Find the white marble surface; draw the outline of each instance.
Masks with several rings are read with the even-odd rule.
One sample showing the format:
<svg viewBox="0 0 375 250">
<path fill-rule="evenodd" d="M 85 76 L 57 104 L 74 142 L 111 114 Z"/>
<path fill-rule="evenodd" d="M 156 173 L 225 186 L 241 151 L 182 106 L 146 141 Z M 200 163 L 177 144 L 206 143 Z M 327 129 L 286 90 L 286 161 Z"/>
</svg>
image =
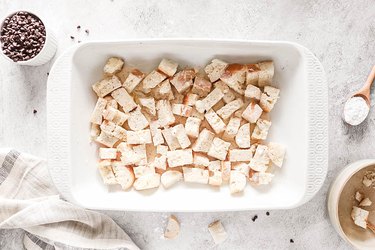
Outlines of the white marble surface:
<svg viewBox="0 0 375 250">
<path fill-rule="evenodd" d="M 298 208 L 285 211 L 271 211 L 267 217 L 265 211 L 211 213 L 176 213 L 183 226 L 178 239 L 167 241 L 161 238 L 168 213 L 107 212 L 134 240 L 143 249 L 351 249 L 335 232 L 329 221 L 326 208 L 326 195 L 330 183 L 339 170 L 348 163 L 360 159 L 374 157 L 373 138 L 375 134 L 375 112 L 371 111 L 368 119 L 360 126 L 353 128 L 346 126 L 341 119 L 341 110 L 348 95 L 363 83 L 371 66 L 375 61 L 375 0 L 343 1 L 312 0 L 234 1 L 195 0 L 175 1 L 160 0 L 140 1 L 101 0 L 95 1 L 82 0 L 74 1 L 59 0 L 49 1 L 36 0 L 30 1 L 1 0 L 0 5 L 0 16 L 17 9 L 29 9 L 42 16 L 55 32 L 59 42 L 58 54 L 73 44 L 69 35 L 75 36 L 77 40 L 173 37 L 197 37 L 286 40 L 300 43 L 313 51 L 324 65 L 327 74 L 329 87 L 330 119 L 329 123 L 330 143 L 329 171 L 326 182 L 316 197 L 306 204 Z M 46 80 L 51 64 L 38 67 L 18 67 L 0 58 L 0 146 L 9 146 L 44 157 L 46 156 Z M 216 248 L 207 230 L 207 224 L 219 218 L 223 223 L 229 235 L 229 240 Z M 17 230 L 10 231 L 0 230 L 0 249 L 21 249 L 21 231 Z M 90 31 L 90 35 L 86 36 L 83 31 L 87 27 Z M 81 32 L 77 33 L 76 28 L 77 24 L 82 26 Z M 254 223 L 251 218 L 255 215 L 259 217 Z M 34 108 L 38 113 L 33 114 Z"/>
</svg>

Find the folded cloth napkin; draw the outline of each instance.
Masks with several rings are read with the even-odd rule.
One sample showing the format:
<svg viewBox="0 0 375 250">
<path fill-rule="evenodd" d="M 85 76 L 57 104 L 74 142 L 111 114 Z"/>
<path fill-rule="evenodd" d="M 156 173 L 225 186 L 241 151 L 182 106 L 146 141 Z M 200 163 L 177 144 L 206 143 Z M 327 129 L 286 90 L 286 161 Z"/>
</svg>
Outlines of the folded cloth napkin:
<svg viewBox="0 0 375 250">
<path fill-rule="evenodd" d="M 0 149 L 0 229 L 12 229 L 21 228 L 26 231 L 23 243 L 26 250 L 43 249 L 126 249 L 132 250 L 139 249 L 125 232 L 109 217 L 100 213 L 84 209 L 60 199 L 59 195 L 52 182 L 48 172 L 46 161 L 24 153 L 20 153 L 14 150 L 8 149 Z"/>
</svg>

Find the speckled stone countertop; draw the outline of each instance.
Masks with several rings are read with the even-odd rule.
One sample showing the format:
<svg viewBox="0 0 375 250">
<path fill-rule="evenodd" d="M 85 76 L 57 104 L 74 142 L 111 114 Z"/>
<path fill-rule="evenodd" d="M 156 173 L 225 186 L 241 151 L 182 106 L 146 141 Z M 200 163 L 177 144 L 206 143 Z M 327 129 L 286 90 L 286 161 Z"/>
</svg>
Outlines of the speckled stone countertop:
<svg viewBox="0 0 375 250">
<path fill-rule="evenodd" d="M 268 217 L 265 211 L 208 213 L 175 213 L 181 222 L 181 231 L 178 239 L 166 241 L 161 237 L 168 213 L 107 212 L 132 238 L 143 249 L 351 249 L 337 234 L 329 222 L 326 206 L 326 196 L 329 185 L 340 169 L 350 162 L 365 158 L 374 158 L 375 112 L 371 111 L 368 119 L 361 125 L 355 128 L 349 127 L 342 122 L 341 115 L 345 99 L 364 82 L 371 67 L 375 62 L 375 2 L 371 0 L 349 1 L 306 0 L 298 1 L 289 0 L 279 1 L 212 0 L 200 1 L 196 0 L 174 1 L 163 0 L 135 1 L 105 0 L 100 1 L 76 0 L 33 1 L 9 0 L 1 0 L 0 5 L 0 15 L 4 15 L 14 10 L 25 9 L 35 11 L 55 31 L 59 44 L 58 55 L 80 40 L 180 37 L 274 40 L 285 40 L 300 43 L 316 54 L 326 70 L 329 88 L 329 147 L 330 153 L 328 175 L 323 187 L 311 201 L 299 208 L 283 211 L 271 211 Z M 0 63 L 0 146 L 10 146 L 42 157 L 46 156 L 46 88 L 47 74 L 53 62 L 37 67 L 21 67 L 13 65 L 1 58 Z M 0 249 L 22 249 L 22 230 L 0 230 Z M 219 218 L 223 223 L 229 235 L 227 240 L 216 248 L 207 230 L 207 224 Z M 82 25 L 81 31 L 77 32 L 76 25 Z M 252 221 L 254 215 L 258 216 L 258 220 Z M 89 35 L 85 34 L 84 29 L 89 29 Z"/>
</svg>

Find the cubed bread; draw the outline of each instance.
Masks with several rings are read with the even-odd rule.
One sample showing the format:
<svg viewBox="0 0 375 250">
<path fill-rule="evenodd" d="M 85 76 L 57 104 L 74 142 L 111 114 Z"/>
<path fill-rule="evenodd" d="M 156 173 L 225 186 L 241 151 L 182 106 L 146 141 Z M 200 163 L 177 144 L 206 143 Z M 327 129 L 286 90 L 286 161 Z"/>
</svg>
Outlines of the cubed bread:
<svg viewBox="0 0 375 250">
<path fill-rule="evenodd" d="M 229 118 L 233 113 L 242 107 L 244 103 L 243 102 L 241 99 L 237 99 L 228 103 L 217 111 L 217 113 L 221 118 L 225 120 Z"/>
<path fill-rule="evenodd" d="M 131 112 L 130 112 L 128 120 L 128 125 L 131 130 L 136 131 L 142 130 L 149 126 L 149 123 L 147 119 L 141 111 L 141 107 L 140 109 L 139 107 Z"/>
<path fill-rule="evenodd" d="M 251 149 L 230 149 L 228 155 L 228 157 L 229 161 L 234 162 L 239 162 L 250 161 L 252 158 L 253 154 Z"/>
<path fill-rule="evenodd" d="M 126 88 L 121 88 L 114 90 L 111 94 L 111 95 L 121 106 L 125 112 L 129 112 L 133 110 L 137 107 L 137 105 L 134 101 L 133 97 L 131 97 L 125 89 Z"/>
<path fill-rule="evenodd" d="M 244 87 L 246 72 L 247 70 L 246 65 L 238 64 L 229 64 L 226 68 L 224 72 L 221 76 L 220 79 L 225 83 L 232 89 L 239 94 L 243 95 L 244 93 Z"/>
<path fill-rule="evenodd" d="M 156 87 L 159 84 L 166 79 L 167 76 L 163 73 L 157 70 L 154 70 L 146 76 L 142 82 L 144 91 L 146 89 L 152 89 Z"/>
<path fill-rule="evenodd" d="M 223 181 L 229 181 L 231 169 L 231 162 L 229 161 L 221 161 L 221 169 Z"/>
<path fill-rule="evenodd" d="M 163 58 L 158 67 L 158 70 L 162 72 L 166 75 L 170 77 L 172 77 L 176 72 L 178 67 L 178 63 L 169 59 L 167 59 Z"/>
<path fill-rule="evenodd" d="M 215 88 L 212 92 L 208 94 L 205 98 L 196 102 L 195 106 L 198 112 L 203 113 L 209 110 L 222 99 L 224 95 L 222 92 L 219 88 Z"/>
<path fill-rule="evenodd" d="M 249 64 L 247 65 L 246 80 L 246 84 L 249 85 L 258 85 L 259 73 L 260 69 L 258 64 Z"/>
<path fill-rule="evenodd" d="M 117 182 L 111 165 L 111 161 L 107 160 L 102 160 L 104 161 L 100 161 L 98 165 L 98 169 L 101 176 L 104 184 L 109 185 L 113 185 L 117 184 Z"/>
<path fill-rule="evenodd" d="M 220 80 L 216 82 L 215 81 L 214 87 L 220 89 L 224 95 L 223 96 L 222 98 L 225 103 L 228 103 L 234 100 L 235 100 L 236 96 L 233 90 L 229 88 L 227 84 Z"/>
<path fill-rule="evenodd" d="M 239 148 L 249 148 L 250 146 L 250 125 L 251 124 L 247 123 L 243 125 L 239 128 L 237 135 L 235 137 L 235 141 Z"/>
<path fill-rule="evenodd" d="M 216 245 L 220 244 L 226 240 L 227 238 L 228 237 L 226 232 L 220 221 L 215 221 L 208 226 L 208 229 Z"/>
<path fill-rule="evenodd" d="M 172 168 L 175 167 L 181 166 L 188 165 L 193 163 L 193 159 L 192 150 L 190 149 L 183 149 L 181 150 L 168 151 L 167 154 L 167 160 L 168 166 Z"/>
<path fill-rule="evenodd" d="M 249 177 L 250 168 L 248 163 L 242 162 L 234 162 L 236 163 L 232 163 L 232 171 L 238 171 L 245 175 L 247 177 Z"/>
<path fill-rule="evenodd" d="M 260 117 L 261 116 L 263 111 L 261 107 L 257 104 L 253 102 L 251 102 L 243 112 L 242 115 L 242 117 L 246 120 L 251 123 L 256 123 L 257 121 Z"/>
<path fill-rule="evenodd" d="M 258 65 L 260 69 L 259 73 L 258 86 L 263 87 L 267 85 L 271 85 L 272 83 L 272 79 L 274 75 L 274 66 L 273 61 L 266 61 L 258 63 Z"/>
<path fill-rule="evenodd" d="M 151 97 L 146 97 L 148 98 L 139 98 L 139 102 L 142 107 L 150 114 L 154 116 L 156 115 L 155 99 Z"/>
<path fill-rule="evenodd" d="M 100 129 L 100 125 L 92 123 L 91 124 L 90 133 L 90 137 L 91 141 L 95 141 L 98 136 L 99 136 L 101 131 Z"/>
<path fill-rule="evenodd" d="M 181 104 L 173 104 L 172 106 L 172 110 L 173 114 L 180 116 L 187 117 L 189 117 L 190 116 L 192 111 L 192 107 L 187 105 Z"/>
<path fill-rule="evenodd" d="M 212 171 L 214 172 L 210 172 L 210 174 L 208 184 L 214 186 L 221 186 L 222 184 L 223 179 L 222 178 L 222 173 L 219 171 Z"/>
<path fill-rule="evenodd" d="M 114 166 L 112 166 L 115 177 L 118 184 L 120 184 L 123 190 L 127 190 L 128 189 L 133 185 L 135 178 L 132 168 L 124 165 L 120 162 L 118 161 L 116 161 L 111 164 Z"/>
<path fill-rule="evenodd" d="M 137 69 L 133 69 L 125 80 L 123 84 L 124 88 L 130 93 L 141 83 L 145 76 L 145 74 L 139 70 Z"/>
<path fill-rule="evenodd" d="M 197 94 L 190 93 L 188 93 L 184 96 L 183 100 L 183 104 L 188 106 L 192 106 L 191 107 L 195 106 L 196 101 L 200 98 L 199 97 Z"/>
<path fill-rule="evenodd" d="M 143 130 L 131 131 L 127 131 L 127 143 L 130 144 L 147 144 L 152 143 L 151 134 L 149 129 L 145 129 Z"/>
<path fill-rule="evenodd" d="M 103 69 L 104 73 L 110 75 L 116 74 L 117 72 L 121 71 L 122 67 L 123 67 L 124 63 L 123 59 L 116 57 L 112 57 L 108 59 Z"/>
<path fill-rule="evenodd" d="M 280 91 L 279 89 L 269 86 L 265 86 L 264 89 L 264 91 L 261 96 L 259 104 L 262 109 L 266 112 L 270 112 L 273 108 L 279 97 Z"/>
<path fill-rule="evenodd" d="M 265 172 L 268 168 L 270 159 L 269 160 L 268 151 L 268 147 L 264 145 L 258 145 L 256 149 L 255 153 L 249 164 L 250 168 L 254 170 L 255 171 L 261 172 Z"/>
<path fill-rule="evenodd" d="M 212 144 L 208 152 L 208 155 L 217 159 L 221 160 L 225 160 L 227 155 L 228 150 L 231 144 L 217 137 L 213 139 Z"/>
<path fill-rule="evenodd" d="M 103 97 L 109 94 L 113 91 L 121 87 L 121 83 L 119 79 L 115 76 L 111 76 L 113 77 L 108 77 L 94 84 L 92 87 L 94 91 L 97 95 L 99 97 Z"/>
<path fill-rule="evenodd" d="M 134 174 L 136 178 L 138 178 L 144 175 L 149 174 L 154 174 L 155 172 L 155 168 L 151 166 L 141 165 L 137 165 L 139 166 L 133 167 Z"/>
<path fill-rule="evenodd" d="M 211 109 L 205 114 L 205 117 L 210 126 L 212 127 L 216 134 L 218 134 L 224 131 L 226 126 L 222 119 Z"/>
<path fill-rule="evenodd" d="M 152 91 L 154 97 L 158 99 L 172 100 L 174 99 L 174 95 L 172 91 L 171 85 L 169 79 L 167 79 L 155 87 Z"/>
<path fill-rule="evenodd" d="M 268 145 L 268 155 L 270 159 L 276 166 L 281 167 L 283 163 L 285 155 L 285 150 L 286 152 L 285 146 L 282 145 L 277 143 L 271 142 Z"/>
<path fill-rule="evenodd" d="M 193 79 L 195 78 L 196 74 L 195 70 L 193 69 L 184 69 L 176 74 L 170 81 L 170 82 L 176 89 L 178 93 L 183 93 L 189 89 L 193 84 Z"/>
<path fill-rule="evenodd" d="M 107 105 L 107 108 L 102 112 L 103 116 L 104 119 L 112 122 L 116 124 L 117 125 L 122 126 L 129 117 L 129 114 L 127 113 L 122 112 L 112 107 L 108 107 Z"/>
<path fill-rule="evenodd" d="M 137 179 L 135 181 L 133 185 L 135 190 L 139 190 L 137 191 L 143 190 L 155 188 L 159 187 L 160 183 L 160 174 L 154 173 L 156 174 L 150 174 L 144 175 Z"/>
<path fill-rule="evenodd" d="M 218 59 L 213 59 L 210 64 L 207 65 L 204 70 L 208 76 L 211 82 L 214 82 L 218 80 L 224 72 L 226 68 L 228 65 L 228 63 Z"/>
<path fill-rule="evenodd" d="M 200 119 L 193 117 L 188 117 L 185 123 L 185 130 L 188 136 L 192 137 L 193 138 L 197 138 L 199 134 L 199 132 L 201 121 Z"/>
<path fill-rule="evenodd" d="M 157 146 L 164 143 L 164 139 L 161 131 L 159 122 L 157 121 L 151 121 L 150 124 L 150 130 L 152 138 L 153 144 L 155 146 Z"/>
<path fill-rule="evenodd" d="M 169 188 L 177 183 L 183 179 L 183 176 L 181 172 L 179 171 L 170 170 L 165 172 L 161 175 L 161 182 L 164 187 L 165 188 Z"/>
<path fill-rule="evenodd" d="M 274 176 L 274 174 L 263 172 L 255 172 L 257 173 L 253 173 L 253 174 L 249 179 L 250 182 L 257 185 L 266 185 L 270 184 Z"/>
<path fill-rule="evenodd" d="M 209 81 L 201 77 L 197 77 L 199 76 L 195 77 L 193 86 L 192 91 L 192 93 L 199 95 L 201 97 L 207 96 L 210 91 L 211 91 L 212 83 Z"/>
<path fill-rule="evenodd" d="M 237 134 L 241 124 L 241 118 L 236 117 L 232 117 L 229 121 L 226 127 L 225 131 L 223 135 L 223 139 L 226 140 L 230 140 L 234 138 Z"/>
<path fill-rule="evenodd" d="M 200 153 L 193 152 L 193 163 L 195 166 L 208 167 L 210 162 L 209 158 L 204 154 Z"/>
<path fill-rule="evenodd" d="M 241 192 L 245 189 L 246 185 L 246 177 L 242 172 L 236 171 L 231 171 L 230 174 L 230 178 L 229 183 L 230 193 L 232 194 Z"/>
<path fill-rule="evenodd" d="M 255 127 L 253 132 L 251 136 L 252 139 L 259 140 L 266 140 L 267 136 L 268 136 L 268 132 L 271 125 L 271 122 L 266 120 L 260 119 L 258 119 L 258 120 Z"/>
<path fill-rule="evenodd" d="M 136 163 L 139 165 L 147 165 L 148 161 L 147 154 L 147 149 L 145 144 L 141 144 L 132 147 L 133 152 L 139 157 L 139 161 Z"/>
<path fill-rule="evenodd" d="M 111 135 L 106 133 L 103 131 L 102 130 L 100 134 L 95 140 L 95 141 L 108 147 L 113 147 L 114 144 L 119 141 L 119 139 Z"/>
<path fill-rule="evenodd" d="M 179 125 L 175 125 L 172 129 L 172 132 L 175 137 L 176 137 L 178 142 L 182 149 L 184 149 L 190 146 L 191 143 L 189 138 L 183 125 L 181 124 L 177 124 Z"/>
<path fill-rule="evenodd" d="M 209 171 L 207 170 L 202 169 L 198 168 L 193 168 L 183 167 L 183 171 L 184 181 L 187 182 L 193 183 L 208 184 L 209 175 Z"/>
<path fill-rule="evenodd" d="M 171 125 L 175 122 L 175 117 L 174 117 L 170 103 L 168 100 L 159 100 L 156 105 L 159 122 L 162 127 L 165 127 Z"/>
<path fill-rule="evenodd" d="M 98 98 L 97 102 L 92 113 L 90 121 L 94 124 L 100 125 L 102 123 L 103 117 L 102 115 L 104 110 L 105 110 L 107 103 L 107 101 L 106 100 L 102 98 Z"/>
<path fill-rule="evenodd" d="M 195 152 L 202 152 L 207 153 L 209 150 L 211 146 L 212 142 L 215 137 L 214 133 L 205 128 L 200 132 L 200 133 L 197 139 L 194 144 L 193 143 L 192 150 Z"/>
<path fill-rule="evenodd" d="M 221 169 L 221 161 L 219 160 L 213 160 L 215 161 L 210 161 L 208 165 L 208 170 L 211 171 L 220 171 Z"/>
<path fill-rule="evenodd" d="M 107 101 L 106 108 L 106 109 L 111 108 L 116 109 L 117 111 L 118 107 L 118 102 L 117 104 L 116 100 L 114 100 L 112 96 L 106 96 L 103 98 Z"/>
<path fill-rule="evenodd" d="M 251 98 L 256 100 L 260 100 L 261 94 L 262 94 L 261 90 L 257 87 L 251 84 L 247 85 L 245 92 L 245 97 Z"/>
<path fill-rule="evenodd" d="M 165 128 L 162 130 L 162 134 L 170 150 L 175 150 L 181 147 L 176 137 L 173 132 L 172 128 Z"/>
</svg>

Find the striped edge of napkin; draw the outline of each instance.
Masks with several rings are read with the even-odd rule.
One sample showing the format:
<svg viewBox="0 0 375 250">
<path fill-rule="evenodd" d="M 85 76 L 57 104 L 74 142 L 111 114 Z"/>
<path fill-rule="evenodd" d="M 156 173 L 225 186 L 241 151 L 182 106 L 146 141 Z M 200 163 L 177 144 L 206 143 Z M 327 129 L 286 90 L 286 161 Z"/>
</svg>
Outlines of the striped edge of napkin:
<svg viewBox="0 0 375 250">
<path fill-rule="evenodd" d="M 0 149 L 0 229 L 12 229 L 21 228 L 25 230 L 25 234 L 23 242 L 25 249 L 30 250 L 75 249 L 105 249 L 134 250 L 139 249 L 125 232 L 109 217 L 103 214 L 93 211 L 84 209 L 60 199 L 57 191 L 53 184 L 48 172 L 46 161 L 33 156 L 10 149 Z"/>
</svg>

